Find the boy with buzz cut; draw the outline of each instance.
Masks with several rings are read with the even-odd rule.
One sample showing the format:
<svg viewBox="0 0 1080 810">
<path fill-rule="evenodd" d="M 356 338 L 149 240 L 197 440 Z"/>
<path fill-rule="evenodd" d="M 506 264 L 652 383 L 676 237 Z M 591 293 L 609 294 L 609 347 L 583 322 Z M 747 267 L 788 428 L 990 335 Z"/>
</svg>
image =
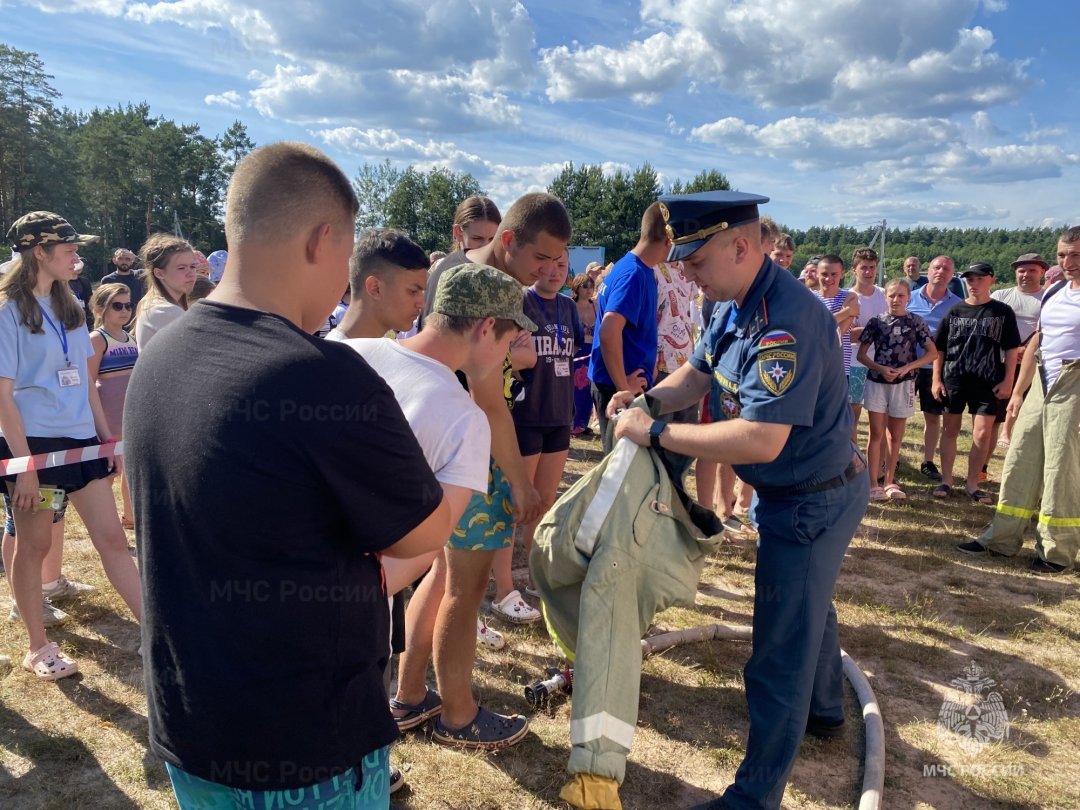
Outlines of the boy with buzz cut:
<svg viewBox="0 0 1080 810">
<path fill-rule="evenodd" d="M 454 375 L 460 371 L 476 382 L 499 374 L 511 344 L 523 330 L 530 334 L 537 326 L 523 313 L 520 287 L 512 278 L 489 266 L 469 263 L 452 268 L 442 275 L 423 331 L 400 342 L 384 339 L 346 340 L 391 387 L 449 501 L 456 537 L 464 537 L 470 526 L 462 518 L 472 500 L 487 493 L 491 434 L 486 417 Z M 414 593 L 405 616 L 407 650 L 399 675 L 399 695 L 421 695 L 412 701 L 403 698 L 390 700 L 400 730 L 410 730 L 442 712 L 441 697 L 426 686 L 425 676 L 436 630 L 447 619 L 440 609 L 444 592 L 450 547 L 434 554 L 410 560 L 391 561 L 386 567 L 388 592 L 395 592 L 433 565 Z M 491 722 L 519 723 L 524 718 L 503 718 L 481 709 Z M 479 608 L 480 595 L 470 607 L 473 616 Z M 442 676 L 441 668 L 436 669 L 437 680 Z"/>
<path fill-rule="evenodd" d="M 407 332 L 421 311 L 428 282 L 428 258 L 424 250 L 401 231 L 393 229 L 375 229 L 364 233 L 355 247 L 349 262 L 350 303 L 341 321 L 326 336 L 329 340 L 340 341 L 350 338 L 381 337 L 390 332 Z"/>
<path fill-rule="evenodd" d="M 928 326 L 922 318 L 906 312 L 911 290 L 904 279 L 893 279 L 886 284 L 884 294 L 887 304 L 886 312 L 871 318 L 860 332 L 858 360 L 868 369 L 864 392 L 864 403 L 869 419 L 868 463 L 870 471 L 877 473 L 884 463 L 884 482 L 870 489 L 870 500 L 905 500 L 906 494 L 893 480 L 907 419 L 914 413 L 915 376 L 918 369 L 933 362 L 937 356 L 937 350 Z M 917 347 L 923 347 L 925 354 L 917 358 Z"/>
</svg>

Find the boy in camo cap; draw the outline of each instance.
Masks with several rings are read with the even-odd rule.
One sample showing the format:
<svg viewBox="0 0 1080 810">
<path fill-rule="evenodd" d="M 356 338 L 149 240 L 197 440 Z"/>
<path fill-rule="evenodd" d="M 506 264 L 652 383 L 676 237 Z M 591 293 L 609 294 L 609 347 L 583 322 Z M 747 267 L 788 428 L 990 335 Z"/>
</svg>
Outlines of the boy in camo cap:
<svg viewBox="0 0 1080 810">
<path fill-rule="evenodd" d="M 465 648 L 465 639 L 474 639 L 473 626 L 486 588 L 463 587 L 462 563 L 486 556 L 485 570 L 489 569 L 495 552 L 494 539 L 503 529 L 493 517 L 489 458 L 492 434 L 484 413 L 451 374 L 431 379 L 425 391 L 418 367 L 410 372 L 406 365 L 422 366 L 413 353 L 441 362 L 448 371 L 463 372 L 474 382 L 499 373 L 511 345 L 521 331 L 533 332 L 537 325 L 523 313 L 521 286 L 510 276 L 488 265 L 468 263 L 449 268 L 441 277 L 422 331 L 398 344 L 383 340 L 348 340 L 392 387 L 447 497 L 456 526 L 445 549 L 417 589 L 406 612 L 406 649 L 403 653 L 396 697 L 389 702 L 400 731 L 416 728 L 442 712 L 442 697 L 427 687 L 425 680 L 428 662 L 434 652 L 435 673 L 440 692 L 450 687 L 447 675 L 468 671 L 465 686 L 470 685 L 476 647 Z M 484 749 L 510 746 L 526 735 L 529 725 L 525 717 L 499 715 L 477 706 L 473 719 L 460 727 L 447 727 L 438 719 L 433 737 L 439 743 Z M 402 566 L 395 560 L 387 570 L 388 591 L 413 579 L 420 570 L 401 576 L 394 569 Z M 459 659 L 447 665 L 447 652 L 456 652 Z"/>
</svg>

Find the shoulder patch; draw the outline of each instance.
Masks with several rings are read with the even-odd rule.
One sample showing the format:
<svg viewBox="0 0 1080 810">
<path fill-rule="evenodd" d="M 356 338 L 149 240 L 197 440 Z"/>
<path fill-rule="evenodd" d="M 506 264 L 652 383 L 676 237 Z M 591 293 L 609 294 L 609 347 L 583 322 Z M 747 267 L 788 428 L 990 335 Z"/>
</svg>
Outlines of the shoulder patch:
<svg viewBox="0 0 1080 810">
<path fill-rule="evenodd" d="M 773 349 L 758 354 L 758 369 L 760 378 L 766 389 L 774 395 L 780 395 L 791 385 L 795 378 L 797 362 L 797 355 L 794 351 Z"/>
<path fill-rule="evenodd" d="M 759 341 L 759 349 L 764 350 L 777 348 L 789 345 L 795 345 L 797 341 L 791 333 L 781 330 L 774 330 L 765 334 Z"/>
</svg>

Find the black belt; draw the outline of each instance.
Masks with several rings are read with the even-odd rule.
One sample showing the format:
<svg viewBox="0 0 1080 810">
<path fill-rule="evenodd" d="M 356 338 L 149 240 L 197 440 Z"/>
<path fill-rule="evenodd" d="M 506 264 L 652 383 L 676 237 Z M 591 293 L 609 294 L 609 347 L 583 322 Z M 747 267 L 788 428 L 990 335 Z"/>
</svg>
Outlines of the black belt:
<svg viewBox="0 0 1080 810">
<path fill-rule="evenodd" d="M 866 463 L 860 453 L 855 453 L 844 472 L 825 481 L 799 484 L 788 487 L 755 487 L 759 495 L 770 497 L 789 497 L 816 493 L 833 489 L 842 486 L 862 473 L 866 468 Z"/>
</svg>

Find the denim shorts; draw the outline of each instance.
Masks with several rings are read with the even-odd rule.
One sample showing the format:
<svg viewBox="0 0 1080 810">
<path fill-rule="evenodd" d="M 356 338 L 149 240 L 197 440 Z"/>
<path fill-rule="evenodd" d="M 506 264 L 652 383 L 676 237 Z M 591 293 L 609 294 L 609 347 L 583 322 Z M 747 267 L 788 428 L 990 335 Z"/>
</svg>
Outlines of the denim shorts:
<svg viewBox="0 0 1080 810">
<path fill-rule="evenodd" d="M 5 511 L 4 533 L 14 537 L 16 534 L 16 530 L 14 522 L 14 515 L 11 504 L 10 497 L 6 489 L 2 493 L 2 495 Z M 69 501 L 67 494 L 65 493 L 60 509 L 56 510 L 51 523 L 63 523 Z"/>
</svg>

